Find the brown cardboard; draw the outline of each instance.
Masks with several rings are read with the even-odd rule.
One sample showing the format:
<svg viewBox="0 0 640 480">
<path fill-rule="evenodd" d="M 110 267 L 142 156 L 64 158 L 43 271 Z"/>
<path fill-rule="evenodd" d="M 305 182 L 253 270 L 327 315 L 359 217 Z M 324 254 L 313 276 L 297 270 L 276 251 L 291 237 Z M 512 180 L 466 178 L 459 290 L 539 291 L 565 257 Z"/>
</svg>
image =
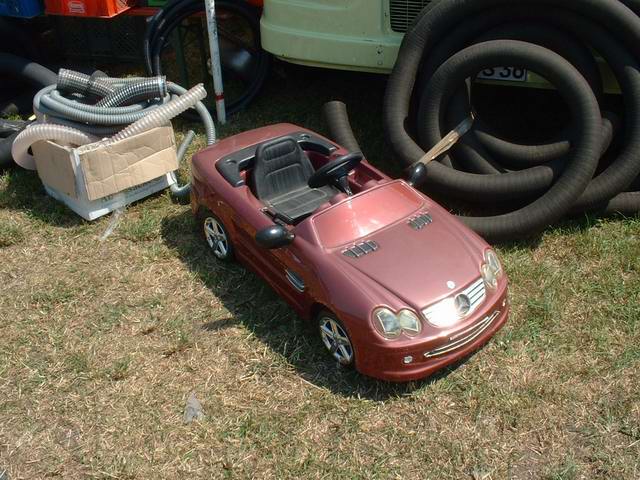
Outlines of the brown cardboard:
<svg viewBox="0 0 640 480">
<path fill-rule="evenodd" d="M 92 201 L 106 197 L 150 181 L 177 169 L 178 165 L 174 133 L 171 126 L 158 127 L 107 146 L 102 145 L 98 142 L 74 149 L 58 145 L 52 142 L 39 142 L 32 146 L 38 173 L 43 183 L 71 197 L 78 198 L 83 192 L 77 190 L 84 185 L 86 189 L 86 199 Z M 76 187 L 76 174 L 83 180 Z M 75 164 L 80 168 L 81 172 L 75 172 Z"/>
<path fill-rule="evenodd" d="M 172 127 L 157 127 L 149 131 L 122 140 L 110 145 L 93 148 L 86 146 L 78 150 L 79 161 L 84 174 L 84 179 L 88 200 L 96 200 L 141 184 L 178 169 L 175 140 Z"/>
<path fill-rule="evenodd" d="M 77 197 L 74 169 L 69 150 L 50 141 L 37 142 L 31 147 L 33 152 L 38 173 L 43 183 L 51 186 L 57 190 L 66 194 L 72 197 Z"/>
</svg>

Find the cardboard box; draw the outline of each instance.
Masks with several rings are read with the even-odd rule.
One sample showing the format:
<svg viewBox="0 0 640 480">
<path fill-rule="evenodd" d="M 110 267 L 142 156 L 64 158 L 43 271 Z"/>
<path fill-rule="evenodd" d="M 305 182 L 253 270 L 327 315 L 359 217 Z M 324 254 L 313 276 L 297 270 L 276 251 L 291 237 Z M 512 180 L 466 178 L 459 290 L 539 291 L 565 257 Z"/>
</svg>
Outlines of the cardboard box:
<svg viewBox="0 0 640 480">
<path fill-rule="evenodd" d="M 175 179 L 170 173 L 178 168 L 175 139 L 172 127 L 165 125 L 106 146 L 102 145 L 98 142 L 76 148 L 62 146 L 50 141 L 37 143 L 32 147 L 38 172 L 48 194 L 62 202 L 85 219 L 92 220 L 106 214 L 115 209 L 154 193 L 174 183 Z"/>
</svg>

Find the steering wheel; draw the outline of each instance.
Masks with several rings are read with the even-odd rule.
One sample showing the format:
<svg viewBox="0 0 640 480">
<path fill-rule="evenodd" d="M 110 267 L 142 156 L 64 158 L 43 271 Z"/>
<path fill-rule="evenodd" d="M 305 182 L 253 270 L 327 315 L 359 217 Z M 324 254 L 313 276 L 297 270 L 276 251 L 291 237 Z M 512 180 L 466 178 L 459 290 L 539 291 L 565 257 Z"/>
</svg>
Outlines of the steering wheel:
<svg viewBox="0 0 640 480">
<path fill-rule="evenodd" d="M 320 168 L 309 178 L 308 183 L 309 187 L 314 188 L 318 188 L 329 184 L 333 184 L 349 196 L 353 194 L 349 186 L 347 175 L 362 161 L 364 157 L 362 153 L 357 151 L 339 157 L 329 162 Z"/>
</svg>

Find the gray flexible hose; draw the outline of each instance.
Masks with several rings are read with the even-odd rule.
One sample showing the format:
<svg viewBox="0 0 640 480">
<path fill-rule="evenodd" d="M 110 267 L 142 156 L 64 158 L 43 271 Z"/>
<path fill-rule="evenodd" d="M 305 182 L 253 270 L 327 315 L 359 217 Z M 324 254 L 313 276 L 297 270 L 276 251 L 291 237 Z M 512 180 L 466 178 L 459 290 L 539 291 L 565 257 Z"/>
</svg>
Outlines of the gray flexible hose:
<svg viewBox="0 0 640 480">
<path fill-rule="evenodd" d="M 101 138 L 112 136 L 118 132 L 123 128 L 120 126 L 103 126 L 79 124 L 47 113 L 43 120 L 49 123 L 67 126 Z M 79 129 L 79 125 L 81 125 Z"/>
<path fill-rule="evenodd" d="M 177 171 L 170 174 L 175 182 L 170 185 L 170 189 L 173 196 L 179 199 L 186 199 L 190 195 L 191 189 L 190 182 L 182 186 L 178 186 Z M 177 153 L 178 164 L 180 164 L 195 136 L 195 132 L 193 130 L 189 130 L 179 147 Z"/>
<path fill-rule="evenodd" d="M 105 112 L 104 108 L 89 104 L 85 104 L 77 101 L 71 100 L 65 97 L 57 90 L 53 87 L 48 93 L 53 100 L 68 106 L 83 111 L 95 113 L 103 113 Z M 130 113 L 143 110 L 147 105 L 137 103 L 132 105 L 112 107 L 110 111 L 114 113 Z"/>
<path fill-rule="evenodd" d="M 139 110 L 127 113 L 120 113 L 112 112 L 110 107 L 100 107 L 94 106 L 95 111 L 86 111 L 83 106 L 82 109 L 61 102 L 50 95 L 44 94 L 41 90 L 34 98 L 34 109 L 46 114 L 52 115 L 72 121 L 91 125 L 124 126 L 143 118 L 158 106 L 154 105 Z"/>
<path fill-rule="evenodd" d="M 195 104 L 195 108 L 199 115 L 204 126 L 205 130 L 207 145 L 213 145 L 216 141 L 216 134 L 215 125 L 209 112 L 205 105 L 200 100 Z M 188 90 L 172 82 L 168 82 L 168 88 L 170 93 L 180 95 L 184 95 Z"/>
<path fill-rule="evenodd" d="M 120 78 L 116 77 L 105 77 L 101 79 L 107 84 L 110 85 L 114 85 L 117 87 L 125 86 L 127 84 L 134 83 L 145 79 L 149 77 L 124 77 Z"/>
<path fill-rule="evenodd" d="M 190 104 L 196 109 L 204 126 L 207 145 L 211 145 L 216 142 L 216 134 L 214 122 L 207 108 L 198 98 L 203 98 L 204 88 L 199 94 L 195 88 L 190 91 L 172 82 L 167 82 L 164 76 L 145 78 L 138 77 L 124 78 L 115 78 L 97 75 L 90 76 L 69 70 L 60 69 L 57 84 L 45 87 L 36 94 L 33 100 L 33 108 L 39 120 L 75 129 L 97 137 L 108 137 L 105 142 L 112 142 L 145 130 L 156 124 L 152 119 L 164 119 L 162 123 L 183 111 L 177 106 L 184 105 L 188 109 Z M 190 192 L 190 183 L 179 187 L 175 172 L 171 172 L 175 181 L 171 186 L 172 194 L 181 199 L 187 198 Z M 182 160 L 195 135 L 191 130 L 186 135 L 177 152 L 178 162 Z M 101 97 L 96 104 L 95 96 Z M 169 115 L 161 112 L 171 112 Z"/>
<path fill-rule="evenodd" d="M 167 94 L 166 78 L 163 76 L 158 76 L 153 78 L 145 79 L 127 84 L 117 90 L 112 94 L 105 97 L 95 104 L 98 107 L 117 107 L 128 103 L 132 103 L 152 98 L 164 98 Z"/>
<path fill-rule="evenodd" d="M 79 93 L 84 95 L 91 94 L 97 95 L 103 97 L 109 95 L 115 91 L 114 87 L 108 83 L 104 81 L 104 77 L 98 76 L 91 76 L 67 69 L 60 69 L 58 75 L 57 86 L 59 90 Z"/>
<path fill-rule="evenodd" d="M 199 115 L 205 129 L 206 141 L 208 146 L 216 143 L 216 134 L 215 125 L 210 113 L 204 104 L 200 100 L 195 104 L 195 108 Z M 177 176 L 174 171 L 172 174 L 176 181 L 170 188 L 173 195 L 180 200 L 184 200 L 189 197 L 191 190 L 190 182 L 182 186 L 177 186 Z M 178 153 L 178 159 L 181 160 L 189 145 L 193 139 L 193 135 L 190 135 L 191 131 L 189 131 L 179 148 Z M 185 88 L 168 81 L 168 86 L 169 92 L 174 94 L 183 95 L 188 91 Z M 183 153 L 180 155 L 181 150 Z"/>
<path fill-rule="evenodd" d="M 202 84 L 198 84 L 187 91 L 182 95 L 176 97 L 169 102 L 155 109 L 143 117 L 129 125 L 112 137 L 106 140 L 105 144 L 113 143 L 118 141 L 166 124 L 170 120 L 187 110 L 206 97 L 207 93 Z"/>
</svg>

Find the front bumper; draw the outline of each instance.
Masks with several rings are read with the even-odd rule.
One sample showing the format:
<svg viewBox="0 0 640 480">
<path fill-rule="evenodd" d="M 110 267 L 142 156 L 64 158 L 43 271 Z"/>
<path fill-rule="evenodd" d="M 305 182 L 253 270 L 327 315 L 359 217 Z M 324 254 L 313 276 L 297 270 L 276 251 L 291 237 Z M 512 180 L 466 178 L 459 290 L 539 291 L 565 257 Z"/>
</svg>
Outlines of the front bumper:
<svg viewBox="0 0 640 480">
<path fill-rule="evenodd" d="M 366 71 L 378 73 L 387 73 L 391 71 L 396 60 L 403 35 L 392 31 L 389 24 L 388 3 L 383 1 L 361 0 L 351 0 L 347 2 L 343 0 L 265 0 L 261 23 L 261 40 L 263 48 L 279 58 L 294 63 L 327 68 Z"/>
<path fill-rule="evenodd" d="M 455 348 L 456 342 L 460 342 L 457 348 L 450 349 L 444 348 L 434 348 L 432 340 L 427 340 L 404 347 L 394 346 L 393 341 L 385 344 L 367 345 L 360 348 L 357 357 L 356 368 L 362 374 L 387 381 L 398 382 L 405 382 L 424 378 L 462 359 L 482 347 L 504 324 L 508 317 L 510 309 L 507 297 L 507 286 L 492 304 L 483 308 L 483 314 L 475 324 L 478 330 L 470 330 L 468 336 L 454 339 L 450 344 Z M 404 359 L 409 356 L 413 359 L 411 363 L 404 363 Z M 485 327 L 482 322 L 489 319 Z"/>
<path fill-rule="evenodd" d="M 293 63 L 325 68 L 383 73 L 390 73 L 396 61 L 404 34 L 391 30 L 389 2 L 384 0 L 289 0 L 265 0 L 261 24 L 261 41 L 264 49 L 281 59 Z M 552 88 L 546 80 L 533 72 L 529 72 L 527 82 L 497 81 L 482 81 L 489 84 L 541 88 Z M 606 93 L 618 94 L 621 90 L 608 64 L 598 55 L 597 59 L 601 72 Z"/>
</svg>

